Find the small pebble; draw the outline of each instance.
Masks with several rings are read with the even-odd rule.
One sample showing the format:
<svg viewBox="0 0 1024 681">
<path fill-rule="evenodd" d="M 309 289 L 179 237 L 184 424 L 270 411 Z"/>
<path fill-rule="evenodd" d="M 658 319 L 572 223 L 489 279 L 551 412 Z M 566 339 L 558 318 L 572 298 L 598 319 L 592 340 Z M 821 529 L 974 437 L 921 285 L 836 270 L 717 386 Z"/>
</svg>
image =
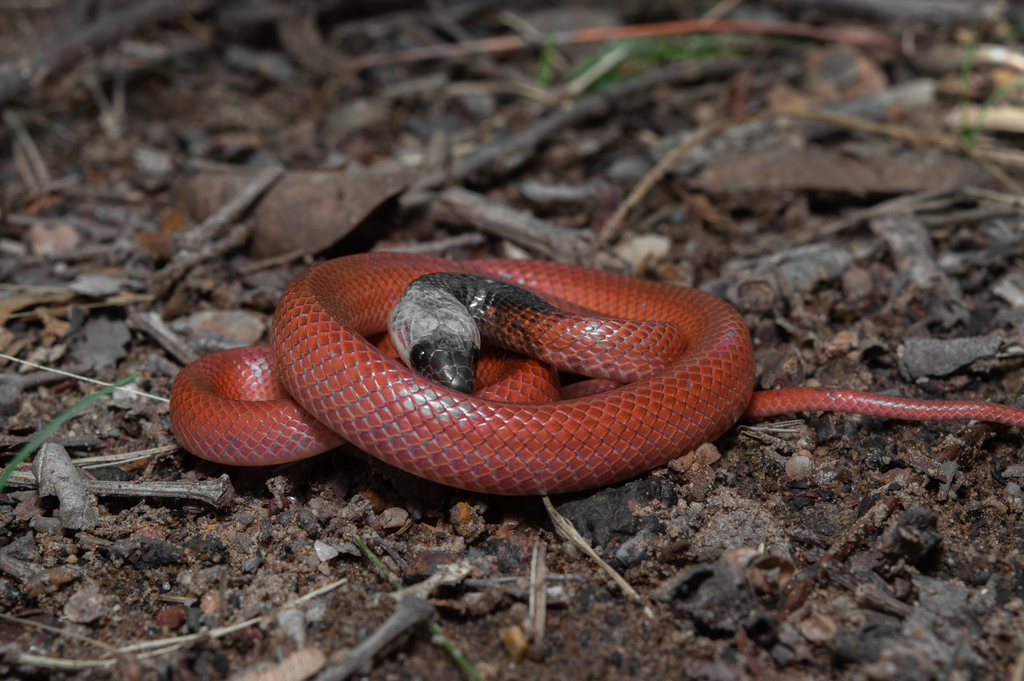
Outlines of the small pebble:
<svg viewBox="0 0 1024 681">
<path fill-rule="evenodd" d="M 314 551 L 321 562 L 327 562 L 333 559 L 340 553 L 338 549 L 318 540 L 314 542 Z"/>
<path fill-rule="evenodd" d="M 523 661 L 529 649 L 530 645 L 525 633 L 521 627 L 517 625 L 513 625 L 499 630 L 499 637 L 509 657 L 517 664 Z"/>
<path fill-rule="evenodd" d="M 64 616 L 67 620 L 80 624 L 86 624 L 94 622 L 108 613 L 110 604 L 110 599 L 102 593 L 97 585 L 88 585 L 80 589 L 70 597 L 64 607 Z"/>
<path fill-rule="evenodd" d="M 208 615 L 217 612 L 220 602 L 219 596 L 217 592 L 208 592 L 201 598 L 200 607 L 201 612 Z"/>
<path fill-rule="evenodd" d="M 808 450 L 801 450 L 801 452 L 788 459 L 785 465 L 785 470 L 786 474 L 795 480 L 802 480 L 808 476 L 812 467 L 811 459 L 806 455 Z"/>
<path fill-rule="evenodd" d="M 800 622 L 798 629 L 803 636 L 810 641 L 815 642 L 824 642 L 830 640 L 834 637 L 838 630 L 836 622 L 831 618 L 821 614 L 813 614 Z"/>
<path fill-rule="evenodd" d="M 155 617 L 155 621 L 158 626 L 165 631 L 176 631 L 185 621 L 187 613 L 186 608 L 182 605 L 173 605 L 159 611 Z"/>
<path fill-rule="evenodd" d="M 379 519 L 382 526 L 386 529 L 398 529 L 404 526 L 409 518 L 409 513 L 404 509 L 396 507 L 391 507 L 384 510 L 380 515 Z"/>
</svg>

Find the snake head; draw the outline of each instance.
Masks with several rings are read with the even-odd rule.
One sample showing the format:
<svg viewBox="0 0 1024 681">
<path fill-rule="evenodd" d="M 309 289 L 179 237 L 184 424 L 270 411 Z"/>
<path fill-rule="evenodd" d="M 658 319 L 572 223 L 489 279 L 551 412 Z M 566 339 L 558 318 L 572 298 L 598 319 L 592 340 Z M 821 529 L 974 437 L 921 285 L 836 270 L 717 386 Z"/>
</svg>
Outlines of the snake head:
<svg viewBox="0 0 1024 681">
<path fill-rule="evenodd" d="M 411 348 L 409 356 L 410 367 L 424 377 L 442 384 L 451 389 L 470 394 L 474 389 L 476 364 L 479 357 L 479 348 L 461 339 L 441 336 L 423 339 Z"/>
</svg>

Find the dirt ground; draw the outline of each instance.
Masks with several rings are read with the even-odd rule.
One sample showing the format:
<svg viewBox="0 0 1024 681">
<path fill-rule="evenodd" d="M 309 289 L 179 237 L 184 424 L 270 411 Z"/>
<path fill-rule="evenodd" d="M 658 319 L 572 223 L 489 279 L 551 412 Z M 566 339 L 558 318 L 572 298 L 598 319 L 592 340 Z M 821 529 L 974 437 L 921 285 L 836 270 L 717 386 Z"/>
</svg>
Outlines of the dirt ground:
<svg viewBox="0 0 1024 681">
<path fill-rule="evenodd" d="M 702 289 L 724 298 L 743 314 L 755 346 L 758 389 L 821 385 L 912 397 L 1022 404 L 1024 381 L 1024 151 L 1024 56 L 1019 3 L 828 0 L 589 3 L 374 3 L 181 0 L 0 2 L 0 316 L 0 353 L 0 382 L 0 442 L 7 462 L 40 430 L 98 386 L 140 372 L 126 390 L 101 397 L 55 431 L 0 493 L 0 679 L 620 679 L 1024 679 L 1024 442 L 1020 428 L 969 421 L 923 423 L 817 412 L 741 422 L 717 440 L 631 481 L 550 500 L 626 583 L 625 587 L 558 530 L 541 499 L 479 495 L 417 479 L 349 447 L 283 466 L 241 469 L 203 461 L 176 446 L 165 401 L 180 368 L 212 350 L 267 343 L 273 313 L 287 283 L 320 261 L 367 251 L 422 253 L 456 260 L 497 257 L 549 259 Z"/>
</svg>

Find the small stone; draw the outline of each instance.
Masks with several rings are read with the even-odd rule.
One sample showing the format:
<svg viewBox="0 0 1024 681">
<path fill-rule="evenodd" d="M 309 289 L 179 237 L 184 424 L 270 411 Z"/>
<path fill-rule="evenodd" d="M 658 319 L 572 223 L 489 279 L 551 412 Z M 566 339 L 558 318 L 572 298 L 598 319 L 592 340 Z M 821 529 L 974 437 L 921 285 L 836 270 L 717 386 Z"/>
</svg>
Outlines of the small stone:
<svg viewBox="0 0 1024 681">
<path fill-rule="evenodd" d="M 185 622 L 187 614 L 186 608 L 182 605 L 173 605 L 159 611 L 155 617 L 156 624 L 162 629 L 166 631 L 172 631 L 176 630 Z"/>
<path fill-rule="evenodd" d="M 405 525 L 409 518 L 409 513 L 404 509 L 396 507 L 391 507 L 384 510 L 379 519 L 383 528 L 388 529 L 399 529 Z"/>
<path fill-rule="evenodd" d="M 636 181 L 643 177 L 651 168 L 651 163 L 646 159 L 636 156 L 617 158 L 603 173 L 610 179 L 628 182 Z"/>
<path fill-rule="evenodd" d="M 923 377 L 944 376 L 981 358 L 993 357 L 999 350 L 1003 341 L 1002 334 L 993 334 L 988 336 L 951 339 L 917 338 L 906 338 L 898 356 L 898 365 L 902 376 L 907 380 L 916 380 Z"/>
<path fill-rule="evenodd" d="M 201 598 L 200 605 L 200 609 L 202 613 L 208 615 L 217 612 L 220 604 L 220 599 L 217 592 L 208 592 Z"/>
<path fill-rule="evenodd" d="M 110 598 L 101 592 L 97 585 L 88 585 L 80 589 L 69 598 L 64 608 L 64 615 L 68 620 L 80 624 L 86 624 L 94 622 L 107 614 L 110 606 Z"/>
<path fill-rule="evenodd" d="M 415 583 L 426 579 L 434 574 L 444 566 L 458 562 L 463 557 L 453 553 L 435 550 L 425 550 L 419 552 L 408 561 L 405 576 L 408 583 Z"/>
<path fill-rule="evenodd" d="M 825 350 L 826 354 L 830 357 L 837 357 L 848 353 L 858 347 L 860 341 L 857 333 L 851 330 L 843 330 L 836 334 L 827 344 Z"/>
<path fill-rule="evenodd" d="M 1013 498 L 1021 496 L 1022 490 L 1021 486 L 1015 482 L 1009 482 L 1004 489 L 1004 494 L 1005 496 Z"/>
<path fill-rule="evenodd" d="M 816 614 L 811 615 L 800 622 L 798 626 L 799 632 L 808 640 L 814 642 L 823 642 L 831 640 L 838 631 L 838 627 L 835 621 L 831 618 L 821 614 Z"/>
<path fill-rule="evenodd" d="M 808 455 L 807 450 L 801 450 L 801 452 L 793 456 L 786 461 L 785 468 L 786 474 L 795 480 L 803 480 L 809 475 L 812 467 L 812 462 Z"/>
<path fill-rule="evenodd" d="M 386 507 L 386 502 L 380 494 L 372 490 L 366 490 L 360 495 L 369 502 L 373 513 L 378 514 L 382 513 Z"/>
<path fill-rule="evenodd" d="M 672 243 L 668 237 L 658 234 L 644 234 L 635 236 L 626 236 L 614 249 L 616 254 L 631 265 L 633 272 L 641 272 L 647 267 L 655 264 L 667 256 Z"/>
<path fill-rule="evenodd" d="M 468 544 L 478 538 L 486 529 L 482 519 L 475 509 L 465 502 L 459 502 L 452 509 L 450 516 L 450 520 L 457 534 L 465 538 Z"/>
<path fill-rule="evenodd" d="M 13 416 L 19 412 L 21 407 L 21 390 L 13 383 L 5 382 L 0 384 L 0 417 L 8 417 Z"/>
<path fill-rule="evenodd" d="M 347 99 L 345 103 L 329 111 L 325 117 L 323 134 L 326 144 L 333 147 L 337 145 L 353 133 L 361 130 L 365 130 L 381 124 L 390 119 L 392 107 L 390 100 L 379 98 L 364 98 Z"/>
<path fill-rule="evenodd" d="M 857 266 L 853 266 L 842 273 L 841 278 L 843 290 L 847 300 L 852 301 L 865 297 L 871 293 L 874 287 L 872 280 L 871 274 L 867 269 Z"/>
<path fill-rule="evenodd" d="M 804 385 L 806 376 L 803 360 L 798 349 L 791 344 L 785 344 L 772 349 L 761 358 L 764 367 L 760 381 L 762 389 L 766 390 L 788 388 Z"/>
<path fill-rule="evenodd" d="M 695 450 L 694 464 L 709 466 L 718 461 L 721 457 L 720 452 L 714 444 L 710 443 L 704 443 Z"/>
<path fill-rule="evenodd" d="M 735 304 L 743 312 L 764 313 L 773 309 L 776 299 L 776 294 L 769 282 L 760 279 L 743 282 L 737 289 Z"/>
<path fill-rule="evenodd" d="M 507 653 L 514 663 L 518 664 L 524 660 L 529 649 L 530 645 L 525 633 L 521 627 L 517 625 L 513 625 L 499 630 L 499 637 Z"/>
<path fill-rule="evenodd" d="M 338 549 L 319 540 L 314 542 L 314 551 L 321 562 L 327 562 L 333 559 L 340 553 Z"/>
<path fill-rule="evenodd" d="M 165 185 L 170 178 L 174 170 L 174 161 L 170 153 L 156 148 L 140 147 L 134 150 L 132 156 L 135 167 L 142 175 L 143 185 L 149 190 L 157 189 Z"/>
</svg>

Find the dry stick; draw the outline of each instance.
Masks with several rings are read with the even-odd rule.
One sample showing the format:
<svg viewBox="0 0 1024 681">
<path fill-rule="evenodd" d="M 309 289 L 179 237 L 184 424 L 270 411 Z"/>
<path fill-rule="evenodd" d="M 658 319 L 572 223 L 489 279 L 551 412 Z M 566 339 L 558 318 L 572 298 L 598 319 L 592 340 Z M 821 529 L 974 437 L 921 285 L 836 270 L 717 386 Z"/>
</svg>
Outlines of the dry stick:
<svg viewBox="0 0 1024 681">
<path fill-rule="evenodd" d="M 129 312 L 129 319 L 131 323 L 151 336 L 182 365 L 187 365 L 197 360 L 199 356 L 181 337 L 168 327 L 159 313 L 155 311 L 145 312 L 132 308 Z"/>
<path fill-rule="evenodd" d="M 31 177 L 25 179 L 36 186 L 37 190 L 50 184 L 52 179 L 39 150 L 27 129 L 15 113 L 10 110 L 4 110 L 2 116 L 4 121 L 14 134 L 16 142 L 21 148 L 28 163 Z"/>
<path fill-rule="evenodd" d="M 476 681 L 482 681 L 483 678 L 472 664 L 454 645 L 444 634 L 440 627 L 432 622 L 428 622 L 427 628 L 432 637 L 432 641 L 448 654 L 460 669 Z M 396 591 L 402 588 L 401 581 L 394 577 L 380 559 L 359 536 L 354 536 L 353 541 L 364 555 L 382 576 Z"/>
<path fill-rule="evenodd" d="M 371 252 L 381 252 L 415 254 L 439 254 L 453 248 L 480 246 L 487 242 L 487 237 L 479 232 L 470 232 L 461 234 L 420 242 L 415 242 L 399 244 L 380 242 L 371 248 Z"/>
<path fill-rule="evenodd" d="M 708 21 L 699 19 L 625 26 L 605 27 L 557 32 L 546 42 L 556 46 L 641 38 L 660 37 L 698 33 L 746 33 L 780 35 L 809 38 L 829 42 L 838 42 L 900 50 L 900 40 L 869 30 L 827 28 L 795 23 L 727 20 Z M 433 45 L 386 53 L 371 54 L 355 58 L 346 63 L 347 68 L 359 70 L 371 67 L 436 59 L 453 59 L 477 54 L 506 52 L 536 46 L 534 42 L 517 35 L 511 35 L 451 44 Z"/>
<path fill-rule="evenodd" d="M 35 368 L 44 371 L 69 377 L 78 380 L 91 383 L 105 387 L 112 385 L 111 383 L 101 381 L 66 371 L 61 370 L 0 353 L 0 359 L 3 359 Z M 124 386 L 117 389 L 159 401 L 166 402 L 170 401 L 166 398 L 160 397 L 155 395 Z"/>
<path fill-rule="evenodd" d="M 58 39 L 23 59 L 0 64 L 0 104 L 5 103 L 30 85 L 36 85 L 49 74 L 67 69 L 92 50 L 115 41 L 148 24 L 175 18 L 183 14 L 201 12 L 215 4 L 214 0 L 152 0 L 144 3 L 102 15 L 95 21 Z"/>
<path fill-rule="evenodd" d="M 531 570 L 529 605 L 529 613 L 532 617 L 533 631 L 532 641 L 534 645 L 539 645 L 543 640 L 545 635 L 547 600 L 546 581 L 547 577 L 546 556 L 546 550 L 544 544 L 539 540 L 534 543 Z"/>
<path fill-rule="evenodd" d="M 909 127 L 874 122 L 845 114 L 825 111 L 786 109 L 773 109 L 735 116 L 717 122 L 698 131 L 690 139 L 676 147 L 662 158 L 642 179 L 605 223 L 599 236 L 601 242 L 608 243 L 616 238 L 622 229 L 624 219 L 630 209 L 637 205 L 650 190 L 668 171 L 674 164 L 695 147 L 731 127 L 769 118 L 784 117 L 811 119 L 825 121 L 845 127 L 883 135 L 903 141 L 919 144 L 926 142 L 947 150 L 961 152 L 962 148 L 960 142 L 952 136 L 935 136 L 925 135 Z M 975 150 L 976 157 L 983 157 L 985 152 Z"/>
<path fill-rule="evenodd" d="M 228 474 L 223 474 L 215 480 L 184 482 L 166 482 L 154 481 L 132 482 L 108 481 L 82 478 L 81 484 L 85 492 L 99 496 L 135 498 L 149 497 L 201 502 L 220 509 L 230 506 L 236 496 Z M 9 484 L 16 487 L 30 489 L 38 487 L 36 477 L 26 472 L 17 471 L 10 476 Z M 60 505 L 63 513 L 63 499 Z"/>
<path fill-rule="evenodd" d="M 179 443 L 169 445 L 114 454 L 76 458 L 76 465 L 85 469 L 114 465 L 120 465 L 153 457 L 157 455 L 176 451 L 183 448 Z"/>
<path fill-rule="evenodd" d="M 436 220 L 469 227 L 512 241 L 547 258 L 562 262 L 585 264 L 591 260 L 594 254 L 593 248 L 579 236 L 578 232 L 540 219 L 504 204 L 493 201 L 480 194 L 458 187 L 452 187 L 442 192 L 431 205 L 430 216 Z"/>
<path fill-rule="evenodd" d="M 555 509 L 549 497 L 545 495 L 542 500 L 558 535 L 572 544 L 582 551 L 613 579 L 628 598 L 642 604 L 643 600 L 637 591 L 616 571 L 601 558 L 568 520 Z M 647 612 L 649 606 L 645 606 L 645 614 L 654 614 Z"/>
<path fill-rule="evenodd" d="M 833 564 L 842 560 L 858 545 L 862 542 L 867 535 L 881 527 L 882 523 L 888 518 L 899 504 L 899 500 L 894 495 L 887 495 L 874 504 L 866 513 L 855 521 L 832 545 L 819 560 L 817 568 L 820 574 L 824 577 Z"/>
<path fill-rule="evenodd" d="M 804 10 L 810 9 L 825 12 L 826 17 L 838 12 L 865 15 L 885 19 L 898 19 L 904 22 L 910 19 L 918 19 L 943 25 L 958 22 L 978 21 L 993 22 L 1004 19 L 1006 12 L 1006 3 L 1002 0 L 975 0 L 971 2 L 964 2 L 960 0 L 788 0 L 787 4 L 791 6 L 795 5 Z"/>
<path fill-rule="evenodd" d="M 902 195 L 866 208 L 854 211 L 822 226 L 814 230 L 818 236 L 830 236 L 869 219 L 885 215 L 906 214 L 912 213 L 923 203 L 929 202 L 942 196 L 952 193 L 952 190 L 943 189 L 925 190 L 909 194 Z"/>
<path fill-rule="evenodd" d="M 32 620 L 21 618 L 0 612 L 0 618 L 12 622 L 22 625 L 26 628 L 32 627 L 74 640 L 98 647 L 106 651 L 116 651 L 116 647 L 97 639 L 72 632 L 65 628 L 56 627 Z"/>
<path fill-rule="evenodd" d="M 284 265 L 311 254 L 308 248 L 299 248 L 276 256 L 272 256 L 236 267 L 236 271 L 241 275 L 245 275 L 281 265 Z"/>
<path fill-rule="evenodd" d="M 430 620 L 435 611 L 434 607 L 419 595 L 407 594 L 399 601 L 397 610 L 379 627 L 368 637 L 350 651 L 344 663 L 324 669 L 313 681 L 340 681 L 346 679 L 368 662 L 380 651 L 406 632 L 421 624 Z"/>
<path fill-rule="evenodd" d="M 183 254 L 181 258 L 169 264 L 154 274 L 151 283 L 159 296 L 166 295 L 174 284 L 193 267 L 201 262 L 220 256 L 243 245 L 251 234 L 248 227 L 240 224 L 235 226 L 226 236 L 197 252 L 190 252 Z"/>
<path fill-rule="evenodd" d="M 222 228 L 234 221 L 246 210 L 275 182 L 283 175 L 284 169 L 280 166 L 271 166 L 264 170 L 237 194 L 199 224 L 176 235 L 175 242 L 179 248 L 190 250 L 198 249 L 204 244 L 217 238 Z"/>
</svg>

